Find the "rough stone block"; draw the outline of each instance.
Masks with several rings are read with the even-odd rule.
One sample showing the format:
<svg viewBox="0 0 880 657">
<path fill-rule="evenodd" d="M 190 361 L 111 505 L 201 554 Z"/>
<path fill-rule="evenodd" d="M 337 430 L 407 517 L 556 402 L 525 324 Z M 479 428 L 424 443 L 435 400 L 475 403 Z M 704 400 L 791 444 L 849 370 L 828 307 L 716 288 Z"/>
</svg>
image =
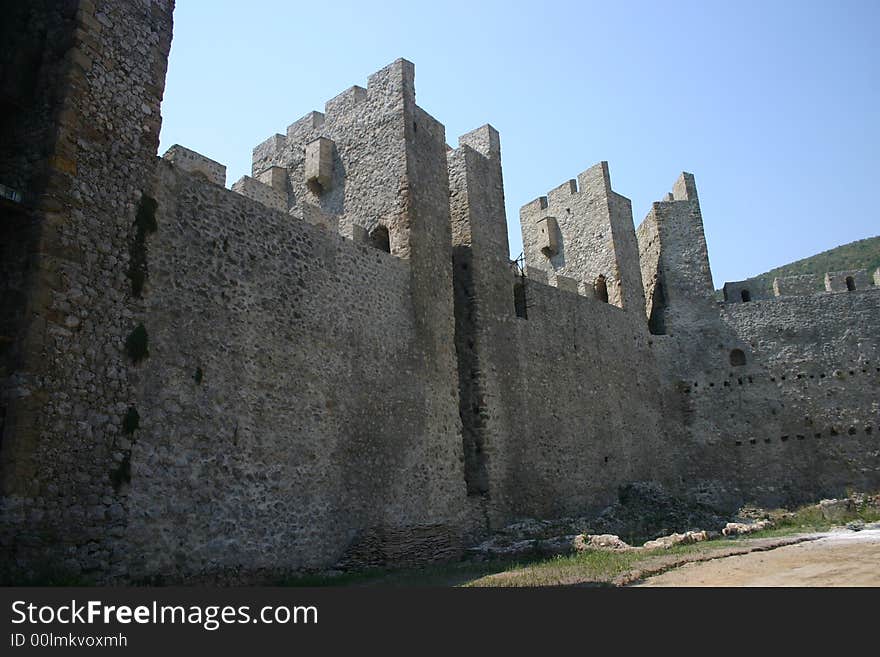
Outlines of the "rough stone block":
<svg viewBox="0 0 880 657">
<path fill-rule="evenodd" d="M 773 282 L 773 292 L 775 297 L 784 296 L 799 296 L 813 294 L 820 290 L 820 281 L 818 275 L 811 274 L 775 278 Z"/>
<path fill-rule="evenodd" d="M 313 111 L 288 126 L 286 130 L 287 139 L 294 142 L 298 141 L 305 135 L 311 134 L 311 132 L 324 126 L 325 120 L 325 116 L 322 112 Z"/>
<path fill-rule="evenodd" d="M 364 227 L 358 224 L 352 224 L 352 240 L 356 243 L 365 244 L 369 242 L 370 238 L 368 230 Z"/>
<path fill-rule="evenodd" d="M 723 296 L 725 302 L 730 303 L 750 302 L 760 300 L 767 298 L 767 292 L 760 287 L 759 283 L 749 280 L 724 283 Z"/>
<path fill-rule="evenodd" d="M 317 193 L 324 193 L 330 189 L 332 182 L 334 141 L 321 137 L 307 144 L 305 148 L 305 179 L 310 188 Z"/>
<path fill-rule="evenodd" d="M 870 287 L 870 279 L 866 270 L 848 270 L 847 271 L 829 272 L 825 274 L 825 289 L 829 292 L 841 292 L 859 290 L 863 290 Z"/>
<path fill-rule="evenodd" d="M 565 276 L 557 275 L 556 278 L 556 287 L 561 290 L 578 294 L 578 280 Z"/>
<path fill-rule="evenodd" d="M 244 176 L 232 185 L 232 191 L 252 199 L 270 208 L 284 212 L 287 210 L 287 202 L 286 195 L 256 179 L 248 176 Z"/>
<path fill-rule="evenodd" d="M 330 229 L 336 229 L 336 222 L 335 218 L 322 211 L 320 207 L 314 205 L 309 203 L 302 203 L 302 217 L 305 222 L 314 225 Z"/>
<path fill-rule="evenodd" d="M 526 275 L 529 280 L 548 285 L 549 281 L 548 272 L 545 270 L 533 267 L 527 267 L 526 271 Z"/>
<path fill-rule="evenodd" d="M 284 167 L 272 166 L 255 176 L 262 183 L 271 187 L 280 193 L 286 195 L 287 191 L 288 170 Z"/>
<path fill-rule="evenodd" d="M 176 144 L 166 151 L 163 158 L 185 171 L 202 176 L 210 182 L 222 186 L 226 185 L 226 167 L 221 164 L 194 151 Z"/>
<path fill-rule="evenodd" d="M 359 86 L 353 86 L 325 103 L 325 116 L 330 117 L 341 114 L 351 110 L 351 108 L 365 100 L 367 95 L 367 90 Z"/>
<path fill-rule="evenodd" d="M 549 258 L 559 252 L 559 229 L 555 217 L 544 217 L 538 221 L 539 235 L 539 246 L 542 253 Z"/>
</svg>

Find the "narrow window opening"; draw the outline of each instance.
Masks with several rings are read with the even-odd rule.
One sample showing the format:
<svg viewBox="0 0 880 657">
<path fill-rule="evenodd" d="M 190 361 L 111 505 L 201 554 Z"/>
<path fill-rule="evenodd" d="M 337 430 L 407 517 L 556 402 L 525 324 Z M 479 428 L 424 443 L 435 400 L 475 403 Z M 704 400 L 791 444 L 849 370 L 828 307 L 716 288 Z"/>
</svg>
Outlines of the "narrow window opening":
<svg viewBox="0 0 880 657">
<path fill-rule="evenodd" d="M 386 226 L 382 225 L 378 225 L 370 234 L 370 242 L 373 247 L 390 254 L 390 239 L 389 232 Z"/>
<path fill-rule="evenodd" d="M 665 335 L 666 333 L 664 309 L 666 305 L 665 293 L 663 287 L 662 280 L 658 277 L 655 284 L 653 298 L 649 320 L 649 332 L 654 335 Z"/>
<path fill-rule="evenodd" d="M 606 279 L 604 275 L 599 275 L 594 284 L 595 295 L 597 299 L 603 302 L 608 303 L 609 300 L 607 288 Z"/>
<path fill-rule="evenodd" d="M 849 291 L 853 291 L 856 289 L 854 280 L 852 276 L 847 276 L 845 280 L 847 289 Z"/>
<path fill-rule="evenodd" d="M 515 312 L 517 317 L 525 319 L 528 319 L 527 314 L 526 300 L 525 287 L 524 283 L 516 283 L 514 286 L 514 296 Z"/>
<path fill-rule="evenodd" d="M 744 288 L 741 292 L 741 298 L 742 302 L 750 302 L 751 300 L 751 296 L 749 290 L 745 289 Z"/>
<path fill-rule="evenodd" d="M 734 367 L 743 366 L 746 364 L 746 357 L 743 351 L 739 349 L 733 349 L 730 353 L 729 357 L 731 366 L 736 366 Z M 739 379 L 740 385 L 742 384 L 742 379 Z"/>
</svg>

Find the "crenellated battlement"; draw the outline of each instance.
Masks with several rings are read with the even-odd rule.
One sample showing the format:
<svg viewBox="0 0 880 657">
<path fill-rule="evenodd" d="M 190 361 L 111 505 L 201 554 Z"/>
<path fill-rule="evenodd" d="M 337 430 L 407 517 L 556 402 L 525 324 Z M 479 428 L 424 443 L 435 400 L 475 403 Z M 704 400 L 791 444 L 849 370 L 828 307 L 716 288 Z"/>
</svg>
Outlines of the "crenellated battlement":
<svg viewBox="0 0 880 657">
<path fill-rule="evenodd" d="M 767 291 L 756 285 L 752 280 L 725 282 L 723 288 L 723 296 L 724 302 L 729 303 L 758 301 L 771 298 Z"/>
<path fill-rule="evenodd" d="M 162 157 L 169 162 L 189 173 L 199 175 L 212 183 L 225 187 L 226 181 L 226 166 L 188 148 L 175 144 L 169 148 Z"/>
<path fill-rule="evenodd" d="M 644 299 L 630 200 L 612 190 L 608 162 L 601 162 L 522 207 L 520 215 L 526 264 L 529 270 L 545 270 L 548 280 L 558 287 L 604 301 L 623 308 L 643 308 Z"/>
<path fill-rule="evenodd" d="M 816 273 L 774 278 L 771 291 L 764 289 L 759 280 L 752 279 L 734 282 L 725 282 L 723 289 L 724 303 L 745 303 L 756 301 L 770 300 L 779 297 L 794 297 L 846 292 L 880 290 L 876 277 L 872 277 L 867 270 L 850 270 L 820 274 Z"/>
<path fill-rule="evenodd" d="M 701 325 L 711 325 L 717 321 L 717 313 L 714 308 L 714 291 L 699 199 L 693 174 L 682 172 L 662 201 L 654 202 L 650 211 L 637 230 L 642 281 L 644 286 L 650 330 L 656 335 L 661 335 L 699 331 Z"/>
<path fill-rule="evenodd" d="M 873 283 L 867 271 L 863 270 L 847 270 L 849 271 L 827 272 L 824 278 L 825 291 L 829 292 L 839 292 L 861 290 L 871 287 Z"/>
<path fill-rule="evenodd" d="M 287 211 L 293 217 L 320 217 L 322 222 L 350 239 L 358 226 L 366 230 L 372 243 L 389 248 L 394 256 L 411 257 L 413 225 L 407 199 L 413 198 L 402 193 L 411 176 L 410 169 L 423 153 L 446 145 L 443 126 L 415 105 L 414 65 L 401 58 L 369 76 L 366 87 L 354 85 L 326 102 L 323 113 L 312 111 L 288 127 L 284 137 L 277 135 L 254 148 L 252 168 L 254 178 L 259 178 L 269 169 L 280 168 L 286 171 L 287 181 L 285 186 Z M 418 132 L 420 122 L 423 126 L 422 135 Z"/>
<path fill-rule="evenodd" d="M 325 123 L 325 114 L 317 111 L 311 111 L 304 116 L 286 127 L 286 139 L 296 142 L 306 140 L 311 140 L 314 136 L 314 132 L 322 129 Z"/>
<path fill-rule="evenodd" d="M 36 572 L 49 563 L 101 582 L 189 581 L 232 572 L 241 578 L 365 564 L 394 566 L 455 558 L 472 540 L 524 516 L 545 519 L 599 514 L 630 484 L 646 482 L 729 514 L 746 502 L 777 504 L 854 487 L 880 487 L 878 388 L 880 384 L 880 272 L 855 271 L 775 279 L 773 299 L 759 300 L 744 281 L 725 284 L 726 303 L 716 303 L 695 176 L 684 172 L 635 230 L 630 200 L 613 189 L 608 163 L 600 162 L 521 207 L 524 257 L 510 262 L 500 135 L 489 123 L 467 133 L 450 149 L 443 124 L 415 104 L 414 64 L 400 58 L 253 148 L 252 172 L 225 189 L 226 166 L 177 144 L 155 158 L 164 67 L 170 45 L 171 3 L 75 2 L 75 17 L 53 3 L 16 3 L 0 30 L 11 45 L 43 51 L 46 23 L 69 35 L 77 67 L 44 60 L 63 74 L 0 123 L 12 134 L 20 121 L 43 140 L 24 155 L 0 144 L 0 182 L 19 192 L 0 228 L 3 370 L 0 380 L 0 558 Z M 135 145 L 136 153 L 111 148 L 99 159 L 85 146 L 94 141 Z M 138 84 L 83 70 L 93 59 L 96 71 L 131 70 Z M 93 126 L 78 121 L 98 112 L 114 118 Z M 137 102 L 119 104 L 106 100 L 133 95 Z M 10 29 L 33 18 L 31 32 Z"/>
<path fill-rule="evenodd" d="M 775 277 L 773 281 L 773 293 L 775 297 L 784 296 L 800 296 L 814 293 L 819 289 L 820 281 L 820 276 L 813 274 L 800 275 L 783 277 Z"/>
<path fill-rule="evenodd" d="M 284 212 L 287 212 L 287 200 L 285 195 L 271 186 L 261 181 L 249 176 L 244 176 L 231 186 L 231 191 L 235 192 L 252 199 L 270 208 Z"/>
<path fill-rule="evenodd" d="M 343 114 L 350 111 L 356 105 L 366 100 L 367 96 L 367 89 L 354 85 L 325 103 L 324 115 L 332 120 L 336 115 Z"/>
<path fill-rule="evenodd" d="M 281 134 L 275 134 L 264 141 L 253 149 L 253 162 L 261 161 L 272 158 L 286 146 L 286 136 Z M 259 172 L 252 168 L 252 174 L 257 176 Z"/>
</svg>

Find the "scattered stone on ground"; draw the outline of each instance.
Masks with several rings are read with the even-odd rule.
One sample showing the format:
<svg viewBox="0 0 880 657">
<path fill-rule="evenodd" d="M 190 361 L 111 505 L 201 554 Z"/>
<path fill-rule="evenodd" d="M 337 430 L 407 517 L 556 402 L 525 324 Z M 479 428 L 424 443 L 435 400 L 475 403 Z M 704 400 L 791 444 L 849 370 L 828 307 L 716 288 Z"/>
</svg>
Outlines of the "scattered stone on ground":
<svg viewBox="0 0 880 657">
<path fill-rule="evenodd" d="M 478 560 L 486 559 L 509 558 L 532 556 L 549 556 L 567 554 L 584 549 L 577 546 L 576 540 L 583 537 L 579 535 L 568 535 L 545 538 L 535 538 L 514 540 L 507 536 L 493 536 L 493 537 L 479 544 L 470 548 L 466 551 L 469 556 Z"/>
<path fill-rule="evenodd" d="M 746 554 L 718 556 L 698 563 L 689 563 L 673 569 L 668 568 L 642 572 L 640 586 L 787 586 L 813 586 L 818 587 L 841 586 L 880 586 L 880 571 L 876 566 L 880 558 L 880 531 L 862 531 L 854 533 L 843 530 L 802 536 L 800 541 L 778 542 L 772 548 Z M 635 583 L 632 578 L 625 583 Z"/>
<path fill-rule="evenodd" d="M 730 515 L 722 515 L 719 509 L 727 505 L 725 501 L 713 499 L 711 491 L 696 491 L 685 497 L 677 497 L 653 482 L 636 482 L 621 487 L 618 494 L 618 501 L 604 509 L 590 525 L 593 534 L 610 533 L 625 537 L 633 543 L 640 543 L 661 536 L 690 531 L 699 531 L 705 528 L 721 528 Z"/>
<path fill-rule="evenodd" d="M 470 556 L 478 559 L 560 555 L 581 552 L 589 549 L 610 550 L 669 549 L 676 545 L 707 541 L 722 535 L 730 537 L 749 534 L 771 528 L 796 515 L 787 509 L 768 509 L 747 505 L 740 508 L 732 522 L 711 510 L 709 503 L 674 497 L 661 488 L 651 483 L 639 482 L 621 488 L 618 501 L 607 507 L 596 517 L 568 517 L 552 520 L 521 519 L 499 530 L 487 540 L 467 550 Z M 815 510 L 827 521 L 843 523 L 855 511 L 880 507 L 880 494 L 853 493 L 843 499 L 825 499 L 803 510 Z M 851 531 L 880 528 L 880 523 L 865 523 L 859 519 L 845 525 Z M 619 537 L 624 535 L 634 542 L 642 542 L 641 547 L 634 546 Z"/>
<path fill-rule="evenodd" d="M 634 548 L 622 540 L 617 535 L 609 534 L 603 534 L 599 535 L 581 535 L 575 538 L 575 548 L 579 551 L 590 549 L 621 550 L 630 550 Z"/>
<path fill-rule="evenodd" d="M 733 536 L 752 533 L 770 528 L 774 525 L 770 520 L 760 520 L 752 523 L 730 522 L 727 523 L 722 531 L 723 536 Z"/>
<path fill-rule="evenodd" d="M 645 542 L 642 547 L 645 549 L 668 549 L 676 545 L 694 543 L 709 540 L 709 532 L 703 530 L 699 532 L 689 531 L 682 534 L 676 533 Z"/>
<path fill-rule="evenodd" d="M 824 499 L 819 502 L 818 507 L 821 512 L 824 519 L 833 522 L 843 520 L 849 514 L 853 513 L 856 507 L 855 502 L 849 498 L 844 499 Z"/>
</svg>

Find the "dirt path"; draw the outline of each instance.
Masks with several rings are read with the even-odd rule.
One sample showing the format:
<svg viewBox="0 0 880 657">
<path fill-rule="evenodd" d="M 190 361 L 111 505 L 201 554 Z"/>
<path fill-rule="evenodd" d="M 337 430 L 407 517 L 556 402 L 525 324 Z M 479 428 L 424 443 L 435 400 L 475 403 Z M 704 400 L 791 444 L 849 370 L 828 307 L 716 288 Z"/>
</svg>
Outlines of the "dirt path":
<svg viewBox="0 0 880 657">
<path fill-rule="evenodd" d="M 880 586 L 880 530 L 866 530 L 861 532 L 839 531 L 825 533 L 817 540 L 780 547 L 775 549 L 689 564 L 646 579 L 639 586 L 818 586 Z"/>
</svg>

